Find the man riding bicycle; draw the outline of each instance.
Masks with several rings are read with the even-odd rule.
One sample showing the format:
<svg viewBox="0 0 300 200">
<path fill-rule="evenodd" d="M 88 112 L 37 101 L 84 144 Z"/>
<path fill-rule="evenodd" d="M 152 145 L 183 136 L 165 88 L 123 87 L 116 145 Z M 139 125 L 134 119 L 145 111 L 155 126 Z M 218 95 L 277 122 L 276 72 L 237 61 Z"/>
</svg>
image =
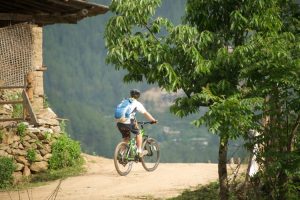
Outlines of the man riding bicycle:
<svg viewBox="0 0 300 200">
<path fill-rule="evenodd" d="M 136 89 L 134 89 L 130 91 L 130 98 L 128 99 L 130 102 L 127 106 L 126 110 L 129 110 L 128 117 L 120 119 L 116 119 L 118 129 L 122 135 L 123 141 L 125 142 L 129 142 L 130 138 L 130 132 L 131 132 L 136 135 L 135 136 L 137 147 L 137 152 L 140 158 L 141 157 L 143 156 L 142 145 L 142 137 L 140 133 L 140 130 L 135 119 L 136 112 L 142 113 L 151 123 L 157 123 L 157 121 L 144 107 L 138 100 L 140 96 L 140 91 Z"/>
</svg>

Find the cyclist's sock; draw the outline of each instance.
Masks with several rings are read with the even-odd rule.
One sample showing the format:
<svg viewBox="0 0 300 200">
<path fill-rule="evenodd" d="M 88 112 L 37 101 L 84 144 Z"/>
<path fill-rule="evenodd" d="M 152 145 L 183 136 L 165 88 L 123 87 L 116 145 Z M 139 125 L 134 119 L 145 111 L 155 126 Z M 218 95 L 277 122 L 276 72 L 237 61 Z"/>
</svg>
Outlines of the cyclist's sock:
<svg viewBox="0 0 300 200">
<path fill-rule="evenodd" d="M 142 153 L 142 149 L 141 148 L 137 148 L 137 153 Z"/>
</svg>

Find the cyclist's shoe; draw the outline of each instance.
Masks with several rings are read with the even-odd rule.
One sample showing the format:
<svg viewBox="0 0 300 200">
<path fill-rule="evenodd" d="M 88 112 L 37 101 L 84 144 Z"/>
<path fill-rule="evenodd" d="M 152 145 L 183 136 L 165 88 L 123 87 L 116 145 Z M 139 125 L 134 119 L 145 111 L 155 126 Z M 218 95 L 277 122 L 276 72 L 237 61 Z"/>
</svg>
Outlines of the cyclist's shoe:
<svg viewBox="0 0 300 200">
<path fill-rule="evenodd" d="M 139 153 L 139 157 L 141 158 L 149 153 L 148 152 L 147 150 L 142 150 L 144 151 Z"/>
<path fill-rule="evenodd" d="M 136 155 L 134 158 L 135 163 L 136 162 L 140 162 L 141 160 L 139 156 L 140 155 Z"/>
</svg>

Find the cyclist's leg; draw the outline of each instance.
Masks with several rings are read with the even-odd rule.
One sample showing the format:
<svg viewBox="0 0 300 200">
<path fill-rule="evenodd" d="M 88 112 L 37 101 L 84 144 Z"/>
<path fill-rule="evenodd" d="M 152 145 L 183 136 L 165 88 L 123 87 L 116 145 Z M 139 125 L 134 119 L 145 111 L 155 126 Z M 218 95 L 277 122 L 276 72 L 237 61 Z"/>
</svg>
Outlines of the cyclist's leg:
<svg viewBox="0 0 300 200">
<path fill-rule="evenodd" d="M 117 126 L 119 130 L 122 135 L 122 138 L 124 142 L 128 143 L 130 139 L 130 126 L 129 124 L 117 123 Z"/>
<path fill-rule="evenodd" d="M 131 120 L 131 130 L 130 130 L 135 136 L 137 147 L 137 151 L 139 154 L 142 153 L 142 135 L 140 134 L 140 130 L 138 126 L 136 121 L 135 120 Z"/>
<path fill-rule="evenodd" d="M 137 133 L 139 134 L 136 134 L 136 140 L 138 152 L 139 153 L 143 152 L 142 151 L 142 138 L 141 134 Z"/>
</svg>

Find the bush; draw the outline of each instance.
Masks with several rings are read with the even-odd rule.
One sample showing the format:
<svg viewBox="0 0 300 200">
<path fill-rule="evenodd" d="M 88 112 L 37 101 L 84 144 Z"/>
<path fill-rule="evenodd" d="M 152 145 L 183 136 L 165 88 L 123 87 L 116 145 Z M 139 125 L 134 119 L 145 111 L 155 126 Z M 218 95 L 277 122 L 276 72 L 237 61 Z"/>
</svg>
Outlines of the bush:
<svg viewBox="0 0 300 200">
<path fill-rule="evenodd" d="M 0 188 L 5 188 L 11 185 L 12 185 L 13 177 L 13 173 L 16 168 L 15 163 L 14 165 L 13 159 L 6 157 L 0 157 Z"/>
<path fill-rule="evenodd" d="M 218 192 L 219 184 L 216 182 L 215 182 L 210 183 L 210 184 L 202 186 L 200 184 L 199 188 L 193 191 L 189 190 L 184 191 L 182 194 L 176 197 L 172 198 L 169 199 L 172 200 L 211 200 L 218 199 Z"/>
<path fill-rule="evenodd" d="M 31 163 L 35 161 L 36 161 L 36 151 L 33 149 L 29 149 L 27 152 L 27 156 L 26 156 L 29 162 Z"/>
<path fill-rule="evenodd" d="M 17 127 L 17 133 L 20 137 L 24 137 L 25 136 L 25 132 L 27 127 L 24 123 L 19 123 Z"/>
<path fill-rule="evenodd" d="M 49 161 L 49 168 L 52 169 L 61 169 L 67 167 L 71 167 L 76 165 L 80 165 L 84 162 L 81 156 L 81 150 L 80 143 L 71 139 L 68 135 L 64 134 L 62 136 L 58 138 L 54 144 L 52 146 L 52 156 Z"/>
<path fill-rule="evenodd" d="M 0 143 L 2 143 L 4 133 L 1 129 L 0 132 Z"/>
</svg>

